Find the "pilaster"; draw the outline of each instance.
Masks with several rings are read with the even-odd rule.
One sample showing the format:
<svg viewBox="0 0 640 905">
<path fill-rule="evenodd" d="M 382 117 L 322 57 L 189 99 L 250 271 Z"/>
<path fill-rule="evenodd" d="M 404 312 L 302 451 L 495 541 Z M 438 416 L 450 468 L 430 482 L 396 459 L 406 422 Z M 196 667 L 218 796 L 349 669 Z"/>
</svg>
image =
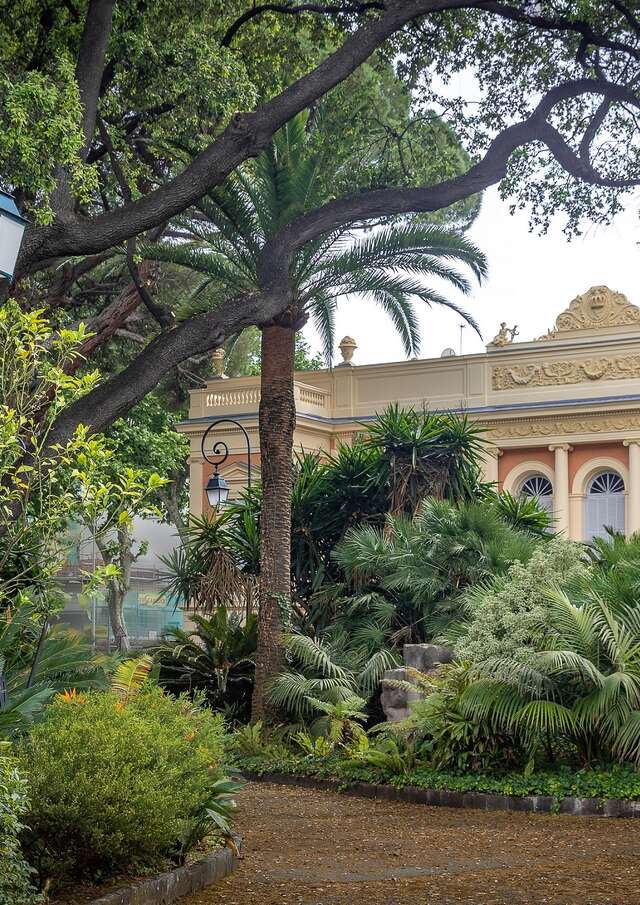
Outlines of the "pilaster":
<svg viewBox="0 0 640 905">
<path fill-rule="evenodd" d="M 553 504 L 554 527 L 556 531 L 564 533 L 568 538 L 570 534 L 569 485 L 568 454 L 572 447 L 568 443 L 551 444 L 548 449 L 554 452 L 554 471 Z"/>
</svg>

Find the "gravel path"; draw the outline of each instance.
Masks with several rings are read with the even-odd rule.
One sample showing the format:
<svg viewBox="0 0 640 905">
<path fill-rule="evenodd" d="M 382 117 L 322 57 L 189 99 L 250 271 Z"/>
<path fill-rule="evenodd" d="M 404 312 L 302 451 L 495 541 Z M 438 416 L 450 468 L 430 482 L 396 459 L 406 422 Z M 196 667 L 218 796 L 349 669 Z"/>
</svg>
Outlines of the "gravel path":
<svg viewBox="0 0 640 905">
<path fill-rule="evenodd" d="M 244 840 L 244 856 L 236 874 L 200 893 L 181 900 L 180 905 L 444 905 L 640 905 L 640 821 L 446 809 L 400 803 L 376 802 L 338 794 L 275 785 L 249 784 L 239 797 L 237 827 Z"/>
</svg>

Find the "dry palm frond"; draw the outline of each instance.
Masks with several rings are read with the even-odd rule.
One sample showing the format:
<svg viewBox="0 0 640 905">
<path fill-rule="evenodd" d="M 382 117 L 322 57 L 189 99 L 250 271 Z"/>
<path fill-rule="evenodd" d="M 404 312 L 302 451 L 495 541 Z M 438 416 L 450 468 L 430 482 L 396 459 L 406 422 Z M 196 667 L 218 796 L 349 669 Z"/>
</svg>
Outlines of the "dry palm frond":
<svg viewBox="0 0 640 905">
<path fill-rule="evenodd" d="M 206 613 L 213 613 L 220 605 L 229 606 L 231 602 L 244 603 L 253 590 L 255 582 L 252 577 L 242 572 L 238 566 L 234 554 L 224 549 L 220 549 L 212 555 L 208 572 L 201 576 L 190 603 L 194 610 Z"/>
</svg>

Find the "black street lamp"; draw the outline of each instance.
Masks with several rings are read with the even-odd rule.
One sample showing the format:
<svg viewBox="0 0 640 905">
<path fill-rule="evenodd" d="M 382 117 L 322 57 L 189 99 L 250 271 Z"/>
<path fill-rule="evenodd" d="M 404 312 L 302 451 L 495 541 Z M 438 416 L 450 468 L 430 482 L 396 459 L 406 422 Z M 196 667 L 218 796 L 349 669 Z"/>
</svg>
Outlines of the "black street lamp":
<svg viewBox="0 0 640 905">
<path fill-rule="evenodd" d="M 245 428 L 237 421 L 227 418 L 221 418 L 211 423 L 206 430 L 202 438 L 201 449 L 203 459 L 214 466 L 214 471 L 208 481 L 205 489 L 209 503 L 212 508 L 218 508 L 226 503 L 229 493 L 229 488 L 223 477 L 219 473 L 219 467 L 229 458 L 229 449 L 227 443 L 222 440 L 215 441 L 209 456 L 205 450 L 205 442 L 212 430 L 221 424 L 231 424 L 238 428 L 243 434 L 246 442 L 247 450 L 247 486 L 251 487 L 251 448 L 249 436 Z"/>
</svg>

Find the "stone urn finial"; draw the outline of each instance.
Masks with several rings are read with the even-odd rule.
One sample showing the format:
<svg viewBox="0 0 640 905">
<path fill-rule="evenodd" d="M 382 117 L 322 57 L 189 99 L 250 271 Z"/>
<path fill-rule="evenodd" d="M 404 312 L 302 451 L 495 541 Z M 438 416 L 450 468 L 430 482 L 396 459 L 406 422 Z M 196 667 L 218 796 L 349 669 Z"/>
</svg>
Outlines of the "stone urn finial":
<svg viewBox="0 0 640 905">
<path fill-rule="evenodd" d="M 224 372 L 226 354 L 224 348 L 218 347 L 212 351 L 212 359 L 214 374 L 212 379 L 227 379 L 227 376 Z"/>
<path fill-rule="evenodd" d="M 352 361 L 354 353 L 357 348 L 357 344 L 354 339 L 349 336 L 345 336 L 341 341 L 339 345 L 343 360 L 338 366 L 339 367 L 349 366 L 349 367 L 353 366 L 353 361 Z"/>
</svg>

